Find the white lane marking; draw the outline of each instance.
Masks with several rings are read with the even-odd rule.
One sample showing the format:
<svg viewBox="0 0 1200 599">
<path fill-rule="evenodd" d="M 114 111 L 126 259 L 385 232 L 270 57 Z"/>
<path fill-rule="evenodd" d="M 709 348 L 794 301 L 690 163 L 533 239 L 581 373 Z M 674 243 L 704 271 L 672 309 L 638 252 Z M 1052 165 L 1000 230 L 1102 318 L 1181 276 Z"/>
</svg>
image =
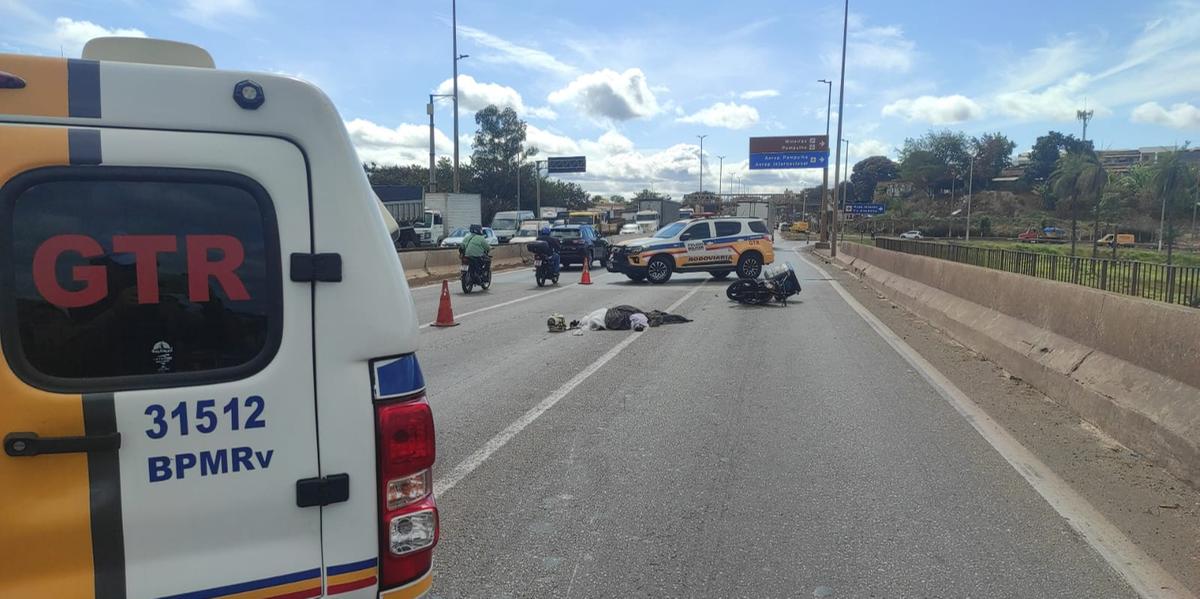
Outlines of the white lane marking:
<svg viewBox="0 0 1200 599">
<path fill-rule="evenodd" d="M 853 297 L 819 265 L 794 250 L 800 258 L 828 278 L 831 286 L 887 343 L 923 376 L 977 431 L 1126 582 L 1143 598 L 1195 599 L 1194 595 L 1183 585 L 1138 547 L 1088 502 L 1050 469 L 933 366 Z"/>
<path fill-rule="evenodd" d="M 573 283 L 545 291 L 521 297 L 497 304 L 455 315 L 456 320 L 460 318 L 503 307 L 532 299 L 552 293 L 562 291 L 579 285 L 577 283 Z M 426 323 L 419 326 L 420 329 L 431 327 L 433 323 Z"/>
<path fill-rule="evenodd" d="M 533 267 L 521 267 L 523 268 L 510 269 L 498 272 L 493 275 L 493 278 L 499 278 L 506 275 L 516 273 L 521 273 L 531 271 Z M 410 292 L 434 288 L 440 288 L 442 282 L 438 282 L 418 287 L 410 287 Z M 457 279 L 459 277 L 453 277 Z"/>
<path fill-rule="evenodd" d="M 486 461 L 513 438 L 573 390 L 638 339 L 648 335 L 641 333 L 628 332 L 626 338 L 617 344 L 586 368 L 578 373 L 564 384 L 488 441 L 484 445 L 458 464 L 446 475 L 435 482 L 434 496 L 440 496 L 447 492 Z M 665 312 L 671 312 L 701 289 L 706 283 L 701 282 L 667 308 Z"/>
</svg>

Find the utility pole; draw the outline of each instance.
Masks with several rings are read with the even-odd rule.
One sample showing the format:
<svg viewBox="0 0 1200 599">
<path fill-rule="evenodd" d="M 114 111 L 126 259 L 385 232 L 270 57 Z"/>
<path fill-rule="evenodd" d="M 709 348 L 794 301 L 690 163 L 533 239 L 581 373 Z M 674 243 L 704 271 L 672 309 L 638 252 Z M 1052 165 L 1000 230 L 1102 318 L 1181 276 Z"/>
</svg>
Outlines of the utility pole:
<svg viewBox="0 0 1200 599">
<path fill-rule="evenodd" d="M 827 215 L 828 201 L 828 162 L 827 160 L 823 171 L 823 182 L 821 190 L 820 206 L 819 210 L 820 224 L 820 241 L 828 242 L 828 219 Z M 830 129 L 832 80 L 820 79 L 818 82 L 827 84 L 826 138 L 827 152 Z"/>
<path fill-rule="evenodd" d="M 709 135 L 705 134 L 703 135 L 697 135 L 700 142 L 699 158 L 699 162 L 700 184 L 699 191 L 702 192 L 703 190 L 703 142 L 704 138 Z"/>
<path fill-rule="evenodd" d="M 521 209 L 521 173 L 522 153 L 520 148 L 518 145 L 518 152 L 516 156 L 517 165 L 516 170 L 516 207 L 518 211 Z"/>
<path fill-rule="evenodd" d="M 719 160 L 719 174 L 718 195 L 719 199 L 723 190 L 723 161 L 726 156 L 717 156 Z"/>
<path fill-rule="evenodd" d="M 837 131 L 838 146 L 835 161 L 835 182 L 837 179 L 837 171 L 840 167 L 841 140 L 844 120 L 844 93 L 846 53 L 848 34 L 848 8 L 849 0 L 845 0 L 844 7 L 843 40 L 841 62 L 841 74 L 839 84 L 839 121 Z M 837 258 L 837 234 L 836 230 L 837 210 L 832 210 L 831 215 L 830 238 L 830 258 Z M 837 201 L 835 193 L 835 206 Z"/>
<path fill-rule="evenodd" d="M 973 185 L 973 165 L 975 156 L 972 154 L 969 170 L 967 203 L 965 239 L 968 243 L 970 239 L 970 223 Z"/>
<path fill-rule="evenodd" d="M 433 194 L 436 190 L 435 140 L 434 109 L 434 98 L 450 97 L 450 94 L 429 94 L 429 102 L 427 105 L 427 113 L 429 117 L 429 178 L 428 191 Z"/>
<path fill-rule="evenodd" d="M 846 190 L 846 196 L 849 196 L 850 184 L 850 162 L 849 158 L 850 144 L 850 139 L 844 139 L 841 141 L 845 144 L 846 152 L 844 178 L 844 187 L 841 188 Z M 835 212 L 844 211 L 845 207 L 847 203 L 848 197 L 841 197 L 841 206 L 835 206 Z M 844 233 L 845 222 L 845 218 L 843 214 L 842 229 Z"/>
</svg>

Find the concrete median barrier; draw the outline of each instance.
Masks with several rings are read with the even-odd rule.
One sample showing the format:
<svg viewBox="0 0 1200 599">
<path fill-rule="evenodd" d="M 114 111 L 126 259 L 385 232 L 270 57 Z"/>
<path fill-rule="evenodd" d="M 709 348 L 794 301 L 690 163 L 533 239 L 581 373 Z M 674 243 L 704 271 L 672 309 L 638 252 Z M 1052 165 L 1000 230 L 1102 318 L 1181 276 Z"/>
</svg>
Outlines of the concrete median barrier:
<svg viewBox="0 0 1200 599">
<path fill-rule="evenodd" d="M 1122 443 L 1163 466 L 1176 475 L 1200 487 L 1200 353 L 1200 311 L 1183 307 L 1012 273 L 848 243 L 840 244 L 839 261 L 904 307 L 926 319 L 1056 400 L 1062 401 L 1082 417 Z"/>
</svg>

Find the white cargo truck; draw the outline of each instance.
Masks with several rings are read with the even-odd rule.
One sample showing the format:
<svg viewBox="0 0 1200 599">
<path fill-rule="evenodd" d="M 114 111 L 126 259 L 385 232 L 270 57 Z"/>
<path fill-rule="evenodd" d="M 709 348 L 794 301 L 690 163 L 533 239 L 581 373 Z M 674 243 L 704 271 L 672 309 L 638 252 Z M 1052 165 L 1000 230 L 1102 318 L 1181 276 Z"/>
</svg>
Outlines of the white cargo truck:
<svg viewBox="0 0 1200 599">
<path fill-rule="evenodd" d="M 468 227 L 472 224 L 482 224 L 481 209 L 481 196 L 477 194 L 455 193 L 427 193 L 425 197 L 424 223 L 416 228 L 423 245 L 436 245 L 454 229 L 460 227 Z"/>
</svg>

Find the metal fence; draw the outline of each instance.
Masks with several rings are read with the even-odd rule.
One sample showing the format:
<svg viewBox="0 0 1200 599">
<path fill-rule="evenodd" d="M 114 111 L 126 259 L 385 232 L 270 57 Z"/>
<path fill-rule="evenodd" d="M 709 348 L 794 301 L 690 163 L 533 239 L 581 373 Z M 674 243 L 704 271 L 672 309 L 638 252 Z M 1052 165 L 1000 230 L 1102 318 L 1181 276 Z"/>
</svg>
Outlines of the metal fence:
<svg viewBox="0 0 1200 599">
<path fill-rule="evenodd" d="M 971 246 L 951 243 L 916 241 L 881 237 L 874 240 L 877 248 L 925 256 L 1030 276 L 1081 285 L 1101 290 L 1194 307 L 1200 307 L 1200 267 L 1158 264 L 1145 262 L 1062 255 Z"/>
</svg>

